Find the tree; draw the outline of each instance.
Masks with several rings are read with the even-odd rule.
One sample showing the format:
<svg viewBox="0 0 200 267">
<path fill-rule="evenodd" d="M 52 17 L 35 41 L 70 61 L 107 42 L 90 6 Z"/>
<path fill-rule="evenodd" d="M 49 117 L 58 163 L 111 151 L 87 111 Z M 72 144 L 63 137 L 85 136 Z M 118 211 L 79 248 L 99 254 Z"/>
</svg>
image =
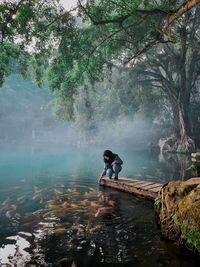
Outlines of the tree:
<svg viewBox="0 0 200 267">
<path fill-rule="evenodd" d="M 135 71 L 137 71 L 140 82 L 144 81 L 160 89 L 168 100 L 172 110 L 174 131 L 178 140 L 180 140 L 181 150 L 189 151 L 194 149 L 194 141 L 190 138 L 194 135 L 192 126 L 190 105 L 191 101 L 191 95 L 197 90 L 198 86 L 197 82 L 200 76 L 200 55 L 199 44 L 200 38 L 197 33 L 200 23 L 199 17 L 200 13 L 200 8 L 196 8 L 193 12 L 190 12 L 185 15 L 176 27 L 173 28 L 174 34 L 176 31 L 177 44 L 164 44 L 158 49 L 146 54 L 146 59 L 135 67 Z"/>
<path fill-rule="evenodd" d="M 58 0 L 21 0 L 17 1 L 1 1 L 0 6 L 0 85 L 1 87 L 6 77 L 13 72 L 13 62 L 17 61 L 20 66 L 20 70 L 23 77 L 26 77 L 29 72 L 33 72 L 37 82 L 40 86 L 43 78 L 42 73 L 48 65 L 49 60 L 51 60 L 51 55 L 60 42 L 63 31 L 67 35 L 74 23 L 73 17 L 61 7 Z"/>
<path fill-rule="evenodd" d="M 78 86 L 85 81 L 93 85 L 95 81 L 100 81 L 106 74 L 110 74 L 109 70 L 115 65 L 120 65 L 124 63 L 129 63 L 129 66 L 137 67 L 138 61 L 144 61 L 148 67 L 143 75 L 153 82 L 153 86 L 162 88 L 172 107 L 176 138 L 180 140 L 180 145 L 184 151 L 188 151 L 194 147 L 194 143 L 191 138 L 189 117 L 190 113 L 189 109 L 190 97 L 191 92 L 196 85 L 196 81 L 198 78 L 198 66 L 199 58 L 198 54 L 199 46 L 198 28 L 199 22 L 198 18 L 199 8 L 189 10 L 197 5 L 200 1 L 189 1 L 185 2 L 181 1 L 131 1 L 113 0 L 108 2 L 103 0 L 97 2 L 90 0 L 84 5 L 78 0 L 80 14 L 87 22 L 91 22 L 91 25 L 75 29 L 70 40 L 65 36 L 59 45 L 59 55 L 54 59 L 51 73 L 54 81 L 55 74 L 60 76 L 52 87 L 54 91 L 58 89 L 60 94 L 72 97 Z M 163 49 L 158 48 L 155 52 L 158 59 L 154 66 L 154 70 L 150 71 L 152 63 L 147 62 L 148 56 L 146 56 L 148 49 L 159 43 L 163 45 Z M 172 68 L 175 73 L 173 76 L 169 68 Z M 66 69 L 65 76 L 61 75 Z M 73 58 L 69 65 L 69 58 Z"/>
</svg>

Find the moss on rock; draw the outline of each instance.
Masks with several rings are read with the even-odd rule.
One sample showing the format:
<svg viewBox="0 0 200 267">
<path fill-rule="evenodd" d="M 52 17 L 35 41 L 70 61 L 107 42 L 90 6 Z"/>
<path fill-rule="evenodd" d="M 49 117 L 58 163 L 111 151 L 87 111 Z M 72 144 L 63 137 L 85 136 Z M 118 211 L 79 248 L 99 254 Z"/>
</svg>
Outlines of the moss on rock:
<svg viewBox="0 0 200 267">
<path fill-rule="evenodd" d="M 171 182 L 165 185 L 159 194 L 155 202 L 156 217 L 161 229 L 162 234 L 167 238 L 176 242 L 180 246 L 186 247 L 191 250 L 200 254 L 200 178 L 193 178 L 185 182 Z"/>
</svg>

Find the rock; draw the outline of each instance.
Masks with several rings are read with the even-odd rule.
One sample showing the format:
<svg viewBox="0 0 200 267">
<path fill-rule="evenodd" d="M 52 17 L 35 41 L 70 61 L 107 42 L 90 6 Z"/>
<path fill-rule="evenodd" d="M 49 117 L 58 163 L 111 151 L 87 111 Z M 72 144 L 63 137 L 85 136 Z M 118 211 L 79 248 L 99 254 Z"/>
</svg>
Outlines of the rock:
<svg viewBox="0 0 200 267">
<path fill-rule="evenodd" d="M 183 140 L 178 139 L 175 135 L 171 135 L 171 136 L 164 138 L 162 138 L 160 139 L 158 144 L 160 148 L 160 152 L 177 153 L 185 154 L 193 152 L 195 149 L 194 141 L 189 137 Z"/>
<path fill-rule="evenodd" d="M 155 206 L 156 218 L 161 228 L 161 233 L 167 238 L 176 242 L 179 247 L 185 247 L 190 250 L 200 255 L 200 177 L 196 177 L 184 182 L 179 181 L 175 182 L 171 182 L 165 185 L 159 194 L 155 202 Z"/>
</svg>

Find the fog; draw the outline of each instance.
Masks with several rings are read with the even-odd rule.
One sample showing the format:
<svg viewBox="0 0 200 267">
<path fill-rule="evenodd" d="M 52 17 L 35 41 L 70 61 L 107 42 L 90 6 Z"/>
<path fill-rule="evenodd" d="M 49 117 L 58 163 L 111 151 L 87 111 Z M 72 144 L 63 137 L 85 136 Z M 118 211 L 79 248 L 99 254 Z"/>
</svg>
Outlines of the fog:
<svg viewBox="0 0 200 267">
<path fill-rule="evenodd" d="M 54 117 L 55 109 L 54 100 L 56 96 L 52 95 L 46 85 L 39 89 L 30 78 L 24 81 L 19 74 L 14 74 L 7 79 L 0 91 L 0 144 L 17 145 L 24 144 L 35 145 L 33 144 L 46 145 L 82 146 L 95 145 L 112 148 L 122 146 L 130 145 L 135 149 L 147 149 L 151 143 L 157 143 L 157 136 L 152 125 L 146 122 L 144 118 L 137 118 L 134 120 L 127 116 L 121 118 L 117 117 L 109 119 L 105 116 L 105 120 L 88 120 L 83 109 L 82 113 L 76 110 L 79 114 L 76 118 L 75 122 L 62 122 Z M 79 102 L 79 108 L 81 108 L 80 101 Z M 114 107 L 110 105 L 110 110 Z M 100 109 L 95 111 L 100 113 Z M 104 116 L 104 113 L 98 115 Z M 94 102 L 91 98 L 90 100 Z"/>
<path fill-rule="evenodd" d="M 17 74 L 12 74 L 5 82 L 0 91 L 0 144 L 19 144 L 50 143 L 54 144 L 57 143 L 72 144 L 71 140 L 72 136 L 74 142 L 76 134 L 74 129 L 70 128 L 67 123 L 63 123 L 56 121 L 53 117 L 53 106 L 50 104 L 54 97 L 48 90 L 47 85 L 40 88 L 37 87 L 30 78 L 25 81 Z"/>
</svg>

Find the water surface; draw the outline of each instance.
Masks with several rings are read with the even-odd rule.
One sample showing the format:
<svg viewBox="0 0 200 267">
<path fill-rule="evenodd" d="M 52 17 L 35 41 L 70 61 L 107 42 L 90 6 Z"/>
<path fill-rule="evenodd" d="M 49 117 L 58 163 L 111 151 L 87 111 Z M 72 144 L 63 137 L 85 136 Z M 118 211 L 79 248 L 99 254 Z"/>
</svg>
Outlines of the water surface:
<svg viewBox="0 0 200 267">
<path fill-rule="evenodd" d="M 65 148 L 36 145 L 23 147 L 2 147 L 0 154 L 0 260 L 1 266 L 47 266 L 188 266 L 196 266 L 191 257 L 183 257 L 172 243 L 162 239 L 155 221 L 153 208 L 151 203 L 140 200 L 128 194 L 110 189 L 99 187 L 97 182 L 103 166 L 102 159 L 103 148 Z M 192 162 L 184 156 L 173 158 L 168 158 L 145 151 L 134 151 L 130 149 L 119 149 L 115 148 L 114 152 L 118 153 L 124 161 L 123 169 L 120 175 L 126 177 L 156 182 L 165 183 L 172 180 L 185 179 L 189 178 L 191 174 L 186 170 Z"/>
</svg>

